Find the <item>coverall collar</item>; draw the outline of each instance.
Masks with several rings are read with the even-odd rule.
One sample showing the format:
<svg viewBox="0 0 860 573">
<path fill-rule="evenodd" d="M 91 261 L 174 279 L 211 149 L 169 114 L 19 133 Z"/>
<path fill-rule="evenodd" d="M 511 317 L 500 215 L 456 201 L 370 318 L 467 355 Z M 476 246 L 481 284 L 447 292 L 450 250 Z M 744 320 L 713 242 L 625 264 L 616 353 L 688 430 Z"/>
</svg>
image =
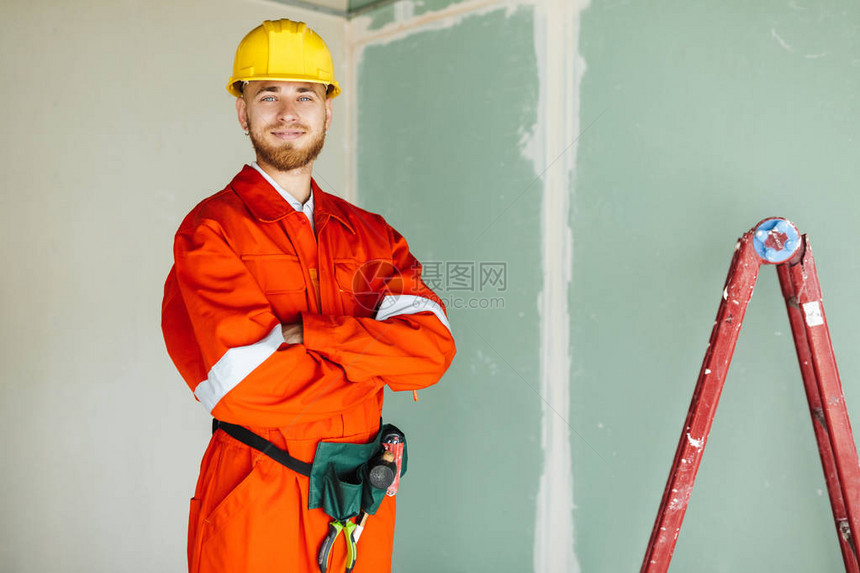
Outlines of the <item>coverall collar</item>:
<svg viewBox="0 0 860 573">
<path fill-rule="evenodd" d="M 246 164 L 229 185 L 245 204 L 254 217 L 263 222 L 275 222 L 296 211 L 262 176 L 258 171 Z M 315 208 L 316 217 L 333 217 L 354 233 L 354 229 L 348 218 L 331 196 L 320 189 L 315 180 L 311 179 Z"/>
</svg>

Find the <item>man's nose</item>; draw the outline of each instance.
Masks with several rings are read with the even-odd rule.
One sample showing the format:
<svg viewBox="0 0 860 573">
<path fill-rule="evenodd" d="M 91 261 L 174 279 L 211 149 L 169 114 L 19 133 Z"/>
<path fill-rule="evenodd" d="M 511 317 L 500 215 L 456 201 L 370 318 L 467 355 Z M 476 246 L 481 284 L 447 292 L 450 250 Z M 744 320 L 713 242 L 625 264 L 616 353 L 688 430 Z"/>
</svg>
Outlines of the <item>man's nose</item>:
<svg viewBox="0 0 860 573">
<path fill-rule="evenodd" d="M 282 100 L 278 115 L 278 119 L 285 122 L 295 121 L 298 117 L 297 108 L 294 102 L 285 100 Z"/>
</svg>

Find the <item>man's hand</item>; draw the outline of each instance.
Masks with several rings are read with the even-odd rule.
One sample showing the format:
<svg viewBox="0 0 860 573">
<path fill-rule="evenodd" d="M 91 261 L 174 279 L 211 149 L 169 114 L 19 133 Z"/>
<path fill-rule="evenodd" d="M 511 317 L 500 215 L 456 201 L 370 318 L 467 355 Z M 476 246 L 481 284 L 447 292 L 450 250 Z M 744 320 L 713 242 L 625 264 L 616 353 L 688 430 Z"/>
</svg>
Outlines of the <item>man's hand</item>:
<svg viewBox="0 0 860 573">
<path fill-rule="evenodd" d="M 295 323 L 282 325 L 282 331 L 286 344 L 299 344 L 303 343 L 303 326 L 301 322 Z"/>
</svg>

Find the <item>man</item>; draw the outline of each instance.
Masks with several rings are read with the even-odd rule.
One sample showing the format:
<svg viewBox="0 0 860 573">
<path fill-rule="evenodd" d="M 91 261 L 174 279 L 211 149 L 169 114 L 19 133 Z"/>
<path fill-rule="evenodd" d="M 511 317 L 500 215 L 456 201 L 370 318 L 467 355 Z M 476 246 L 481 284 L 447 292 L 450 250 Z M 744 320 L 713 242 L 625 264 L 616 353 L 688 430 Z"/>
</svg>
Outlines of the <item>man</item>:
<svg viewBox="0 0 860 573">
<path fill-rule="evenodd" d="M 309 478 L 300 469 L 313 462 L 320 441 L 365 444 L 378 439 L 384 387 L 414 391 L 439 381 L 456 351 L 442 302 L 420 279 L 420 268 L 403 238 L 381 218 L 321 190 L 312 177 L 312 168 L 332 119 L 332 99 L 340 93 L 327 46 L 304 22 L 267 21 L 249 33 L 239 45 L 227 90 L 236 97 L 238 121 L 255 148 L 256 164 L 245 166 L 226 188 L 197 205 L 182 223 L 175 237 L 174 262 L 165 286 L 162 326 L 169 354 L 196 397 L 217 420 L 191 504 L 188 545 L 189 571 L 201 573 L 344 571 L 351 564 L 343 536 L 335 539 L 330 562 L 318 563 L 321 545 L 333 518 L 321 508 L 309 509 Z M 361 535 L 355 573 L 390 572 L 396 498 L 383 496 L 381 504 L 368 519 Z M 287 467 L 271 456 L 279 450 L 297 464 Z"/>
</svg>

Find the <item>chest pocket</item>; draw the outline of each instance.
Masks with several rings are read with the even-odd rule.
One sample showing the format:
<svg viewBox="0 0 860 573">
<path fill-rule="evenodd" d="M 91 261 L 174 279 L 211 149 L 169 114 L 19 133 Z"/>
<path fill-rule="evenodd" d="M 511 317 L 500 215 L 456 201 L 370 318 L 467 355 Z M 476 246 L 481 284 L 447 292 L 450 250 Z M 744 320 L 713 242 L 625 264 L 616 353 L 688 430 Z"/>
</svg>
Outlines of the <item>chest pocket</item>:
<svg viewBox="0 0 860 573">
<path fill-rule="evenodd" d="M 389 283 L 399 275 L 390 260 L 378 259 L 362 262 L 351 259 L 334 259 L 335 277 L 345 314 L 356 316 L 369 317 L 374 316 L 381 300 L 389 291 Z"/>
<path fill-rule="evenodd" d="M 294 322 L 297 318 L 299 312 L 308 310 L 307 294 L 304 273 L 298 258 L 291 255 L 273 254 L 271 255 L 245 255 L 241 257 L 244 263 L 256 280 L 269 301 L 275 314 L 283 324 Z"/>
</svg>

